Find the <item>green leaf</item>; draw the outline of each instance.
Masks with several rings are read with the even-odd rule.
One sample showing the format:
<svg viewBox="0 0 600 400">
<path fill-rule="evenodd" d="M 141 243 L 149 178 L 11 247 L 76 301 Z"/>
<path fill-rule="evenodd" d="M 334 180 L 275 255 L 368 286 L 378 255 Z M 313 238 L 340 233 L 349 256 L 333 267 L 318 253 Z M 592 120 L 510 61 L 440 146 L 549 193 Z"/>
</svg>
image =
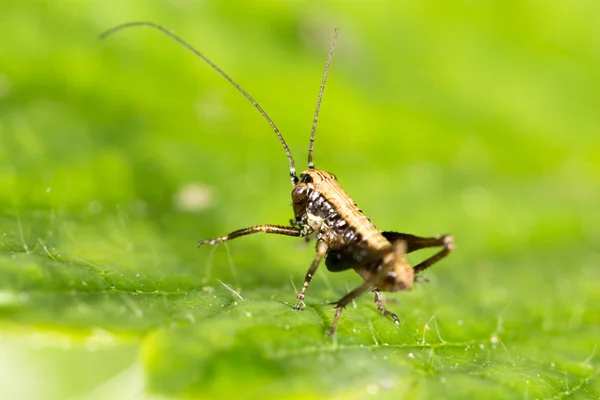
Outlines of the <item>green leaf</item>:
<svg viewBox="0 0 600 400">
<path fill-rule="evenodd" d="M 598 131 L 600 77 L 596 38 L 600 9 L 597 5 L 534 1 L 476 5 L 462 2 L 290 3 L 259 2 L 157 3 L 58 3 L 46 6 L 7 0 L 0 5 L 0 32 L 4 38 L 0 59 L 0 399 L 257 398 L 328 399 L 600 398 L 600 268 L 600 212 L 600 137 Z M 98 34 L 120 22 L 149 19 L 177 32 L 225 70 L 261 104 L 282 131 L 299 167 L 303 168 L 316 96 L 333 26 L 341 28 L 321 111 L 314 154 L 317 167 L 331 171 L 378 228 L 429 236 L 450 232 L 456 240 L 456 251 L 422 274 L 430 281 L 408 292 L 386 293 L 387 307 L 401 318 L 398 326 L 378 313 L 369 294 L 359 298 L 344 310 L 336 337 L 326 335 L 333 317 L 332 303 L 362 282 L 352 271 L 332 274 L 322 266 L 309 287 L 303 311 L 293 310 L 298 289 L 314 254 L 314 246 L 293 238 L 257 235 L 213 247 L 196 247 L 197 241 L 260 223 L 284 224 L 292 217 L 288 168 L 278 140 L 256 110 L 222 78 L 175 42 L 150 29 L 136 28 L 99 42 Z M 409 256 L 413 265 L 433 253 L 424 251 Z"/>
</svg>

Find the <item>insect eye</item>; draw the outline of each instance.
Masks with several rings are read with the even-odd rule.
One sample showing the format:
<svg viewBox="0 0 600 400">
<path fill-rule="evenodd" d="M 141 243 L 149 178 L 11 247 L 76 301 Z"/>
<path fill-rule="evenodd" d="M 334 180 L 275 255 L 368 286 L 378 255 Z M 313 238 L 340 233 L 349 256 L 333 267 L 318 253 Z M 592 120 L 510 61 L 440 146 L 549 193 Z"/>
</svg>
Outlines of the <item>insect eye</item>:
<svg viewBox="0 0 600 400">
<path fill-rule="evenodd" d="M 309 191 L 307 186 L 304 184 L 298 184 L 294 189 L 292 193 L 292 199 L 294 203 L 299 203 L 305 200 L 307 196 Z"/>
<path fill-rule="evenodd" d="M 300 183 L 312 183 L 313 181 L 312 177 L 311 176 L 307 174 L 304 174 L 300 176 Z"/>
</svg>

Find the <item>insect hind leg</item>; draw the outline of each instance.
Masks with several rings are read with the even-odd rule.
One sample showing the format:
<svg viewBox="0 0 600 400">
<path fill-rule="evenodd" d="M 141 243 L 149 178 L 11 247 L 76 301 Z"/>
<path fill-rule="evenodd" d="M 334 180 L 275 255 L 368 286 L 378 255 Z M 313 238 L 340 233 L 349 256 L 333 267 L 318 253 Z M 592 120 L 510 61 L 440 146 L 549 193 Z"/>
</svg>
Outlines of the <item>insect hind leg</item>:
<svg viewBox="0 0 600 400">
<path fill-rule="evenodd" d="M 429 238 L 420 238 L 414 243 L 410 243 L 408 245 L 419 246 L 419 248 L 436 247 L 443 247 L 440 251 L 418 264 L 414 267 L 415 277 L 422 271 L 439 261 L 453 251 L 454 247 L 454 239 L 450 234 L 437 237 Z"/>
<path fill-rule="evenodd" d="M 423 280 L 416 277 L 416 275 L 442 259 L 454 250 L 454 238 L 450 235 L 445 235 L 427 238 L 403 233 L 386 231 L 381 233 L 391 242 L 394 242 L 398 240 L 402 240 L 406 242 L 406 253 L 410 253 L 421 249 L 435 247 L 443 247 L 440 251 L 431 256 L 415 266 L 414 265 L 415 279 L 417 281 Z"/>
</svg>

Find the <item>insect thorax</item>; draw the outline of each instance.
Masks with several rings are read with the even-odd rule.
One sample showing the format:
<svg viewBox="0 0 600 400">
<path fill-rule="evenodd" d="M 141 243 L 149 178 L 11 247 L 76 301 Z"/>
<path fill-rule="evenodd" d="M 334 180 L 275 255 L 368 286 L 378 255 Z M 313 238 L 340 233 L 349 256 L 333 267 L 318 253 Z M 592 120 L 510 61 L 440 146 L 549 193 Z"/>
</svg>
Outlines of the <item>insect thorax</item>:
<svg viewBox="0 0 600 400">
<path fill-rule="evenodd" d="M 311 169 L 301 173 L 299 181 L 293 189 L 292 197 L 296 223 L 302 228 L 304 236 L 315 234 L 317 238 L 325 241 L 330 249 L 339 249 L 360 244 L 373 249 L 378 249 L 391 246 L 388 242 L 361 212 L 351 198 L 346 194 L 337 181 L 336 176 L 323 170 Z"/>
</svg>

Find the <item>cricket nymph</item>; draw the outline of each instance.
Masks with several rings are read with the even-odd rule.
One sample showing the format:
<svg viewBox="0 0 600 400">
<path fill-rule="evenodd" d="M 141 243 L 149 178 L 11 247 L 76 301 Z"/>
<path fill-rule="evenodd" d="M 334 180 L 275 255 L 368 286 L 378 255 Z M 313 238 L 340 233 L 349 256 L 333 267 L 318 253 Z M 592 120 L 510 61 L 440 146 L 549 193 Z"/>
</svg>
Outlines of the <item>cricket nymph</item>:
<svg viewBox="0 0 600 400">
<path fill-rule="evenodd" d="M 257 225 L 233 231 L 226 235 L 198 242 L 198 246 L 205 244 L 213 245 L 259 232 L 316 239 L 316 253 L 304 279 L 304 283 L 297 296 L 295 308 L 301 309 L 306 291 L 319 265 L 324 257 L 327 269 L 333 273 L 352 269 L 364 279 L 364 283 L 348 293 L 335 303 L 335 313 L 329 333 L 334 335 L 342 311 L 349 302 L 366 292 L 372 292 L 378 310 L 398 323 L 398 316 L 385 309 L 381 291 L 391 292 L 411 289 L 414 282 L 420 280 L 418 274 L 446 256 L 454 249 L 453 236 L 421 237 L 403 233 L 377 230 L 343 189 L 333 174 L 315 168 L 312 157 L 320 106 L 338 31 L 335 30 L 317 100 L 308 151 L 308 169 L 297 176 L 293 157 L 281 133 L 272 120 L 256 101 L 228 75 L 192 46 L 162 26 L 149 22 L 131 22 L 111 28 L 100 37 L 105 37 L 125 28 L 136 26 L 149 26 L 174 39 L 204 61 L 223 77 L 253 104 L 269 124 L 283 147 L 289 163 L 289 175 L 293 187 L 292 196 L 294 217 L 289 226 L 269 224 Z M 439 251 L 413 267 L 407 262 L 405 255 L 417 250 L 432 247 L 442 247 Z"/>
<path fill-rule="evenodd" d="M 398 317 L 385 309 L 379 291 L 390 291 L 411 290 L 415 277 L 415 271 L 408 263 L 405 257 L 407 244 L 401 239 L 393 244 L 386 236 L 392 238 L 394 233 L 383 233 L 376 229 L 338 182 L 335 175 L 319 169 L 310 169 L 302 172 L 292 192 L 293 207 L 295 216 L 294 225 L 300 228 L 302 236 L 314 236 L 317 241 L 317 258 L 322 251 L 318 249 L 326 246 L 325 265 L 332 272 L 354 269 L 368 283 L 358 291 L 353 292 L 336 302 L 336 314 L 331 331 L 335 331 L 341 311 L 349 302 L 364 291 L 369 290 L 374 292 L 378 309 L 385 315 L 391 316 L 397 323 Z M 312 266 L 305 278 L 305 282 L 298 296 L 296 308 L 300 309 L 306 290 L 314 273 Z"/>
</svg>

